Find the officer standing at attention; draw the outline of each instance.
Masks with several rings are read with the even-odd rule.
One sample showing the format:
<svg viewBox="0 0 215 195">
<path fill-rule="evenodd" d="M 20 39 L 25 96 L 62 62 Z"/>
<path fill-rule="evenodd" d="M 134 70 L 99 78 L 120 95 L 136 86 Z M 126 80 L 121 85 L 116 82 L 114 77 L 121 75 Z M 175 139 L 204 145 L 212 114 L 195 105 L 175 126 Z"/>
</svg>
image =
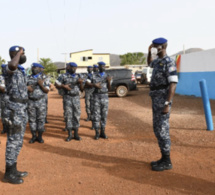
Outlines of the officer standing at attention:
<svg viewBox="0 0 215 195">
<path fill-rule="evenodd" d="M 93 97 L 94 88 L 90 86 L 86 85 L 85 86 L 85 105 L 86 107 L 87 117 L 86 121 L 88 121 L 92 120 L 91 115 L 92 115 L 91 111 L 92 113 L 92 107 L 91 109 L 92 105 L 91 104 Z M 88 73 L 86 79 L 87 81 L 91 82 L 93 74 L 92 75 L 93 69 L 93 67 L 92 66 L 88 66 L 87 69 Z"/>
<path fill-rule="evenodd" d="M 4 182 L 8 182 L 14 184 L 19 184 L 23 183 L 23 179 L 20 178 L 27 176 L 29 174 L 26 172 L 21 172 L 17 171 L 17 158 L 22 147 L 23 143 L 23 139 L 26 128 L 27 120 L 28 120 L 27 113 L 27 103 L 28 99 L 26 78 L 25 69 L 20 65 L 26 62 L 26 57 L 24 52 L 24 48 L 18 46 L 14 46 L 9 49 L 9 53 L 11 58 L 11 60 L 5 68 L 6 69 L 5 78 L 6 91 L 10 99 L 7 101 L 6 108 L 9 113 L 8 123 L 6 151 L 6 169 L 5 174 L 3 180 Z"/>
<path fill-rule="evenodd" d="M 93 109 L 94 109 L 93 114 L 94 125 L 95 131 L 95 139 L 98 140 L 99 138 L 100 137 L 106 139 L 108 138 L 105 133 L 106 122 L 108 113 L 108 103 L 109 105 L 108 90 L 112 89 L 111 88 L 111 82 L 112 78 L 108 76 L 105 72 L 105 63 L 101 61 L 102 62 L 98 62 L 99 68 L 99 72 L 93 74 L 92 82 L 92 86 L 95 87 L 94 93 L 93 96 L 93 100 L 94 104 Z M 99 129 L 101 128 L 100 134 L 99 133 Z M 100 126 L 101 123 L 101 127 Z"/>
<path fill-rule="evenodd" d="M 36 140 L 40 143 L 44 143 L 44 140 L 42 139 L 42 135 L 45 130 L 44 124 L 45 126 L 46 110 L 46 95 L 49 91 L 49 82 L 46 82 L 42 75 L 41 68 L 43 68 L 42 64 L 34 63 L 32 65 L 32 75 L 29 75 L 27 79 L 27 86 L 32 89 L 28 91 L 28 95 L 29 99 L 28 104 L 28 112 L 30 129 L 32 134 L 32 139 L 28 142 L 33 144 Z M 38 131 L 38 136 L 36 135 L 37 133 Z"/>
<path fill-rule="evenodd" d="M 47 84 L 49 85 L 49 88 L 51 84 L 50 81 L 49 77 L 45 74 L 44 73 L 45 68 L 41 65 L 41 68 L 40 69 L 42 74 L 42 78 L 46 83 Z M 48 95 L 46 92 L 45 96 L 46 102 L 46 112 L 45 123 L 48 123 L 47 119 L 48 109 Z"/>
<path fill-rule="evenodd" d="M 59 89 L 61 88 L 65 90 L 64 101 L 65 99 L 65 108 L 66 124 L 66 128 L 68 131 L 68 137 L 65 141 L 71 141 L 72 137 L 72 130 L 74 130 L 74 139 L 78 140 L 82 140 L 81 139 L 78 134 L 78 130 L 80 125 L 80 117 L 81 113 L 80 100 L 79 92 L 84 90 L 83 81 L 80 75 L 76 74 L 77 64 L 73 62 L 70 62 L 69 65 L 68 73 L 62 75 L 61 83 L 59 79 L 58 78 L 58 82 L 55 82 L 56 87 Z"/>
<path fill-rule="evenodd" d="M 70 63 L 66 64 L 66 73 L 60 75 L 57 79 L 56 82 L 55 86 L 58 90 L 58 94 L 62 96 L 63 98 L 63 110 L 64 110 L 63 114 L 64 118 L 64 122 L 66 122 L 66 118 L 65 111 L 66 110 L 65 105 L 66 105 L 65 102 L 64 98 L 65 92 L 66 91 L 62 88 L 58 88 L 58 85 L 61 85 L 63 77 L 66 75 L 64 74 L 67 74 L 70 66 L 69 64 Z M 63 130 L 63 131 L 67 131 L 66 126 Z"/>
<path fill-rule="evenodd" d="M 169 120 L 172 102 L 178 80 L 176 65 L 173 59 L 170 58 L 166 53 L 167 44 L 167 40 L 163 38 L 160 38 L 153 40 L 151 46 L 150 44 L 147 60 L 149 66 L 153 68 L 153 71 L 151 79 L 150 88 L 150 95 L 152 100 L 153 120 L 153 126 L 155 135 L 157 138 L 158 142 L 161 152 L 162 156 L 160 160 L 151 162 L 152 170 L 156 171 L 160 171 L 172 169 L 172 164 L 170 158 L 170 150 L 171 142 L 169 132 Z M 154 60 L 152 60 L 152 55 L 157 55 L 158 57 Z"/>
<path fill-rule="evenodd" d="M 4 64 L 1 65 L 2 69 L 2 75 L 0 75 L 0 91 L 1 107 L 1 117 L 3 126 L 3 130 L 1 131 L 1 135 L 2 134 L 6 133 L 7 129 L 7 128 L 4 118 L 5 120 L 4 110 L 6 106 L 6 101 L 7 103 L 8 98 L 5 87 L 5 72 L 6 68 L 5 70 L 6 65 Z"/>
<path fill-rule="evenodd" d="M 93 118 L 94 112 L 94 103 L 93 98 L 92 96 L 90 104 L 91 106 L 91 114 L 92 128 L 90 129 L 94 130 L 95 129 L 94 126 L 94 116 Z M 94 64 L 93 67 L 93 74 L 98 73 L 99 72 L 99 68 L 97 64 Z M 94 90 L 93 91 L 94 93 L 95 88 L 91 86 Z M 91 82 L 92 84 L 92 79 Z M 87 85 L 87 82 L 86 83 Z"/>
</svg>

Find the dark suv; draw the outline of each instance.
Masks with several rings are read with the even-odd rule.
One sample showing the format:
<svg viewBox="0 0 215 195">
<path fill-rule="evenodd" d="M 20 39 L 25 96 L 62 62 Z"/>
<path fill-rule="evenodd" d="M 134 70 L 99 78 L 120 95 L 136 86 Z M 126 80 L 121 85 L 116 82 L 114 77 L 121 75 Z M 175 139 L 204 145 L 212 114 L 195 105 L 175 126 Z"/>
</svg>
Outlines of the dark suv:
<svg viewBox="0 0 215 195">
<path fill-rule="evenodd" d="M 112 85 L 111 92 L 115 92 L 118 97 L 125 97 L 127 95 L 128 91 L 135 90 L 136 90 L 136 84 L 135 77 L 132 72 L 131 70 L 127 69 L 108 69 L 105 71 L 107 75 L 109 75 L 113 77 L 113 81 L 111 85 L 111 87 Z"/>
</svg>

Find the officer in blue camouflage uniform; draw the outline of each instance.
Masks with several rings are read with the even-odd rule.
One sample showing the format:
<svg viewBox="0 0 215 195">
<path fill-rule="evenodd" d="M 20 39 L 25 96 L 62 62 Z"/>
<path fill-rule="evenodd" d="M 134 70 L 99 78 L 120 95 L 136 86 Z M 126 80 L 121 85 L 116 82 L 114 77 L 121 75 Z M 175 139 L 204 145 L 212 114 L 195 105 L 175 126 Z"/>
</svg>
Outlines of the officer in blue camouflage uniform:
<svg viewBox="0 0 215 195">
<path fill-rule="evenodd" d="M 5 70 L 6 65 L 4 64 L 1 65 L 2 69 L 2 75 L 0 75 L 0 91 L 1 107 L 1 116 L 3 127 L 3 129 L 1 133 L 2 134 L 6 133 L 7 129 L 7 128 L 4 118 L 4 110 L 6 106 L 6 101 L 7 103 L 8 98 L 5 87 L 5 74 L 6 68 Z"/>
<path fill-rule="evenodd" d="M 99 138 L 100 137 L 106 139 L 108 138 L 105 133 L 106 122 L 108 113 L 108 103 L 109 105 L 108 90 L 112 89 L 111 88 L 111 83 L 112 78 L 108 76 L 105 72 L 105 63 L 101 61 L 102 62 L 98 62 L 99 68 L 99 72 L 93 74 L 92 82 L 92 86 L 96 88 L 95 89 L 93 95 L 93 100 L 94 104 L 93 109 L 93 123 L 95 130 L 95 139 L 98 140 Z M 101 129 L 100 134 L 99 133 L 99 129 Z M 100 125 L 101 123 L 101 127 Z"/>
<path fill-rule="evenodd" d="M 57 78 L 55 86 L 57 88 L 58 92 L 58 94 L 62 96 L 63 98 L 63 108 L 64 112 L 63 113 L 64 118 L 64 122 L 66 122 L 65 109 L 66 111 L 65 104 L 66 106 L 64 98 L 65 92 L 66 91 L 62 88 L 58 88 L 58 85 L 61 85 L 63 77 L 65 77 L 62 75 L 69 73 L 68 70 L 70 66 L 69 64 L 70 63 L 66 64 L 66 73 L 62 74 Z M 66 126 L 63 130 L 63 131 L 67 131 Z"/>
<path fill-rule="evenodd" d="M 178 80 L 176 65 L 173 59 L 167 56 L 166 52 L 167 44 L 167 40 L 163 38 L 159 38 L 152 41 L 152 43 L 149 48 L 148 58 L 147 59 L 148 63 L 153 69 L 150 86 L 150 95 L 152 100 L 153 120 L 153 126 L 155 135 L 157 138 L 158 142 L 161 152 L 162 156 L 160 160 L 151 162 L 152 170 L 156 171 L 160 171 L 172 169 L 172 164 L 170 158 L 170 150 L 171 142 L 169 132 L 169 120 L 172 101 L 175 91 Z M 159 56 L 154 60 L 152 60 L 152 55 Z"/>
<path fill-rule="evenodd" d="M 92 127 L 91 129 L 94 130 L 95 129 L 94 126 L 94 116 L 93 118 L 94 110 L 94 101 L 93 100 L 95 99 L 91 98 L 91 104 L 90 102 L 91 106 L 91 113 Z M 95 74 L 99 72 L 99 68 L 97 64 L 94 64 L 93 67 L 93 74 Z M 94 88 L 93 92 L 95 89 L 94 87 L 91 88 Z M 92 84 L 92 79 L 91 82 Z"/>
<path fill-rule="evenodd" d="M 91 104 L 93 97 L 94 88 L 90 86 L 86 85 L 85 86 L 85 105 L 86 109 L 87 117 L 86 121 L 89 121 L 93 119 L 91 117 L 92 113 L 92 106 Z M 87 69 L 88 73 L 86 77 L 86 81 L 87 81 L 91 82 L 92 80 L 92 75 L 93 77 L 92 71 L 93 73 L 93 68 L 92 66 L 88 66 Z"/>
<path fill-rule="evenodd" d="M 6 110 L 6 115 L 9 116 L 6 121 L 8 126 L 7 133 L 6 156 L 6 169 L 3 181 L 8 182 L 14 184 L 19 184 L 23 183 L 22 177 L 28 176 L 28 172 L 21 172 L 17 171 L 17 158 L 22 147 L 23 143 L 24 134 L 26 129 L 26 125 L 28 120 L 27 115 L 27 104 L 28 98 L 26 81 L 27 81 L 25 70 L 21 65 L 26 62 L 26 57 L 24 53 L 24 49 L 18 46 L 14 46 L 10 48 L 9 52 L 11 60 L 5 68 L 5 82 L 7 95 L 10 97 L 6 104 L 6 108 L 4 109 L 4 113 Z"/>
<path fill-rule="evenodd" d="M 28 99 L 29 97 L 28 104 L 28 112 L 30 129 L 32 134 L 32 139 L 28 142 L 33 144 L 36 140 L 40 143 L 44 143 L 44 140 L 42 139 L 42 135 L 45 130 L 44 124 L 45 126 L 46 110 L 46 95 L 49 91 L 49 82 L 45 79 L 47 78 L 44 79 L 41 69 L 44 68 L 41 64 L 36 63 L 32 63 L 32 75 L 29 75 L 27 79 L 27 86 L 31 87 L 33 89 L 32 90 L 28 92 Z M 38 132 L 38 136 L 36 135 Z"/>
<path fill-rule="evenodd" d="M 50 82 L 50 78 L 45 74 L 44 73 L 44 69 L 46 69 L 42 66 L 40 69 L 42 74 L 42 78 L 45 82 L 45 83 L 49 85 L 50 88 L 51 83 Z M 48 123 L 47 119 L 48 109 L 48 95 L 46 92 L 45 96 L 46 108 L 46 112 L 45 123 Z"/>
<path fill-rule="evenodd" d="M 78 140 L 82 140 L 81 139 L 78 134 L 78 130 L 80 125 L 80 117 L 81 113 L 80 102 L 80 98 L 79 93 L 81 89 L 82 92 L 84 88 L 83 83 L 83 81 L 80 75 L 76 74 L 77 64 L 73 62 L 70 62 L 69 65 L 68 73 L 64 74 L 63 74 L 61 79 L 58 79 L 58 82 L 55 82 L 56 87 L 59 89 L 61 88 L 65 90 L 64 100 L 65 102 L 65 108 L 66 124 L 66 128 L 68 131 L 68 137 L 65 141 L 71 141 L 72 137 L 72 130 L 74 130 L 74 139 Z"/>
</svg>

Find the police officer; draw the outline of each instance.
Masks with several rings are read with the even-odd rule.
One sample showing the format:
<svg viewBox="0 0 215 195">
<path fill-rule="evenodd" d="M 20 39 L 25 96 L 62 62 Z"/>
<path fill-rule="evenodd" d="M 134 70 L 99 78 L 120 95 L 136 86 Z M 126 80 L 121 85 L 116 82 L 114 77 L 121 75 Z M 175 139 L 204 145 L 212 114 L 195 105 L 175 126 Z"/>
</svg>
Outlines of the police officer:
<svg viewBox="0 0 215 195">
<path fill-rule="evenodd" d="M 68 71 L 70 66 L 68 62 L 66 65 L 66 73 L 62 74 L 57 78 L 55 86 L 57 88 L 58 92 L 58 94 L 62 96 L 63 98 L 63 110 L 64 110 L 63 114 L 64 118 L 64 122 L 66 122 L 66 121 L 65 108 L 66 110 L 65 105 L 66 105 L 64 96 L 65 94 L 65 90 L 63 88 L 59 88 L 58 85 L 61 85 L 63 77 L 65 77 L 65 74 L 69 73 Z M 63 131 L 67 131 L 66 126 L 63 130 Z"/>
<path fill-rule="evenodd" d="M 92 86 L 86 85 L 85 86 L 85 105 L 86 109 L 87 117 L 86 121 L 88 121 L 92 120 L 91 115 L 92 115 L 91 111 L 92 113 L 92 106 L 91 104 L 93 97 L 94 88 Z M 86 80 L 90 82 L 91 82 L 92 78 L 93 67 L 92 66 L 88 66 L 87 69 L 88 73 L 86 77 Z"/>
<path fill-rule="evenodd" d="M 80 102 L 80 98 L 79 93 L 81 89 L 82 92 L 84 88 L 83 84 L 83 80 L 82 80 L 80 75 L 76 74 L 77 64 L 73 62 L 70 62 L 69 65 L 68 73 L 62 75 L 61 83 L 58 78 L 58 82 L 54 84 L 58 87 L 56 88 L 61 88 L 65 90 L 64 101 L 65 99 L 65 108 L 66 124 L 66 128 L 68 131 L 68 137 L 65 141 L 71 141 L 72 137 L 72 130 L 74 130 L 74 139 L 78 140 L 82 140 L 81 139 L 78 134 L 78 130 L 80 125 L 80 117 L 81 113 Z"/>
<path fill-rule="evenodd" d="M 98 140 L 99 138 L 100 137 L 106 139 L 108 138 L 105 133 L 106 122 L 108 113 L 108 103 L 109 105 L 108 90 L 112 89 L 111 88 L 111 82 L 112 78 L 108 76 L 105 72 L 105 63 L 101 61 L 102 62 L 98 62 L 99 68 L 99 72 L 93 74 L 92 82 L 92 86 L 96 88 L 95 89 L 93 95 L 93 100 L 94 104 L 93 109 L 93 123 L 95 130 L 95 139 Z M 101 128 L 100 134 L 99 133 L 99 129 Z M 101 127 L 100 126 L 101 123 Z"/>
<path fill-rule="evenodd" d="M 165 170 L 172 169 L 172 164 L 170 158 L 170 150 L 171 142 L 169 132 L 169 120 L 171 107 L 173 98 L 178 80 L 177 73 L 176 65 L 173 59 L 166 55 L 167 41 L 165 38 L 158 38 L 153 40 L 151 45 L 150 45 L 147 59 L 148 63 L 153 69 L 150 86 L 150 95 L 152 100 L 153 120 L 153 126 L 155 135 L 158 141 L 162 156 L 160 160 L 151 162 L 152 170 L 157 171 L 161 171 Z M 152 55 L 158 56 L 155 60 L 152 60 Z"/>
<path fill-rule="evenodd" d="M 44 143 L 44 140 L 42 139 L 42 135 L 45 130 L 44 125 L 45 125 L 46 111 L 46 95 L 49 91 L 49 81 L 48 83 L 46 79 L 44 79 L 41 71 L 41 68 L 45 68 L 40 64 L 36 63 L 32 63 L 32 75 L 29 75 L 27 79 L 27 86 L 31 87 L 31 89 L 28 93 L 29 100 L 28 101 L 28 112 L 30 129 L 32 134 L 32 139 L 28 142 L 33 144 L 36 140 L 40 143 Z M 38 136 L 36 135 L 37 133 L 38 131 Z"/>
<path fill-rule="evenodd" d="M 91 108 L 91 113 L 92 127 L 91 129 L 94 130 L 95 129 L 94 126 L 94 119 L 93 115 L 94 113 L 94 105 L 93 96 L 91 99 L 91 104 L 90 102 Z M 93 67 L 93 74 L 98 73 L 99 72 L 99 68 L 97 64 L 94 64 Z M 95 87 L 91 86 L 94 90 L 93 91 L 95 90 Z M 92 84 L 92 79 L 91 82 Z M 86 83 L 87 85 L 87 82 Z"/>
<path fill-rule="evenodd" d="M 26 127 L 27 121 L 27 103 L 28 99 L 26 78 L 25 69 L 20 65 L 26 62 L 26 57 L 24 52 L 24 48 L 18 46 L 14 46 L 9 49 L 9 53 L 11 58 L 11 60 L 5 68 L 5 81 L 6 89 L 9 99 L 6 104 L 6 108 L 3 110 L 7 110 L 8 118 L 6 119 L 8 127 L 7 133 L 6 156 L 6 169 L 3 181 L 8 182 L 14 184 L 19 184 L 23 183 L 22 177 L 28 176 L 28 172 L 21 172 L 17 171 L 17 158 L 22 147 L 23 143 L 23 139 Z"/>
<path fill-rule="evenodd" d="M 51 83 L 50 82 L 50 78 L 45 74 L 44 73 L 45 68 L 41 65 L 40 69 L 42 74 L 42 78 L 46 83 L 47 84 L 49 85 L 50 88 Z M 46 123 L 48 123 L 47 119 L 48 109 L 48 95 L 46 92 L 45 96 L 46 110 L 45 124 Z"/>
<path fill-rule="evenodd" d="M 5 124 L 4 117 L 4 110 L 6 106 L 6 101 L 7 103 L 8 98 L 5 87 L 5 69 L 6 65 L 4 64 L 1 65 L 2 69 L 2 75 L 0 75 L 0 95 L 1 103 L 0 101 L 1 107 L 1 117 L 3 126 L 3 130 L 1 131 L 1 135 L 2 134 L 6 133 L 7 129 L 6 122 Z"/>
</svg>

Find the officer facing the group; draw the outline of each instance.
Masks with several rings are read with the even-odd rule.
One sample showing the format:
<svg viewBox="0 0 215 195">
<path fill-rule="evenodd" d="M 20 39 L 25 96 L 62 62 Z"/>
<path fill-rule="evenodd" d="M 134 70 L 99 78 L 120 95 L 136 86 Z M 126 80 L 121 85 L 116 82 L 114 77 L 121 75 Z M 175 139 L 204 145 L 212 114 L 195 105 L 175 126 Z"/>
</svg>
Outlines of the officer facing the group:
<svg viewBox="0 0 215 195">
<path fill-rule="evenodd" d="M 100 137 L 106 139 L 108 138 L 105 133 L 106 122 L 108 113 L 108 103 L 109 105 L 108 90 L 112 89 L 111 88 L 111 82 L 112 78 L 108 76 L 105 72 L 105 65 L 107 65 L 103 62 L 98 62 L 99 68 L 99 72 L 93 74 L 92 82 L 92 86 L 96 88 L 95 89 L 93 95 L 93 100 L 94 104 L 93 109 L 93 123 L 95 130 L 95 139 L 98 140 L 99 138 Z M 99 130 L 101 128 L 101 131 L 99 135 Z"/>
<path fill-rule="evenodd" d="M 82 140 L 81 139 L 78 134 L 78 130 L 80 125 L 80 117 L 81 113 L 80 102 L 80 98 L 79 93 L 81 89 L 82 92 L 84 88 L 83 84 L 83 80 L 82 80 L 80 75 L 76 74 L 77 64 L 73 62 L 70 62 L 69 65 L 68 73 L 62 75 L 62 78 L 57 80 L 59 81 L 55 83 L 55 84 L 58 89 L 62 88 L 65 92 L 64 98 L 65 102 L 65 108 L 66 124 L 66 128 L 68 131 L 68 137 L 65 141 L 71 141 L 72 137 L 72 130 L 74 130 L 74 139 L 78 140 Z"/>
<path fill-rule="evenodd" d="M 151 162 L 152 170 L 157 171 L 161 171 L 165 170 L 172 169 L 172 164 L 170 158 L 170 150 L 171 142 L 169 132 L 169 120 L 171 107 L 173 98 L 178 80 L 176 65 L 173 59 L 170 58 L 166 53 L 167 44 L 167 40 L 163 38 L 160 38 L 153 40 L 151 46 L 150 44 L 147 60 L 149 66 L 153 69 L 150 86 L 150 95 L 152 100 L 153 120 L 153 126 L 155 135 L 157 138 L 158 142 L 161 152 L 162 156 L 160 160 Z M 155 60 L 152 59 L 152 55 L 158 56 Z"/>
<path fill-rule="evenodd" d="M 44 124 L 45 126 L 46 110 L 46 95 L 49 91 L 49 84 L 43 77 L 41 70 L 41 68 L 45 68 L 40 64 L 36 63 L 32 63 L 32 75 L 29 75 L 27 79 L 27 86 L 29 87 L 28 98 L 29 96 L 28 107 L 28 112 L 30 129 L 32 134 L 32 139 L 28 142 L 33 144 L 36 140 L 40 143 L 44 143 L 44 140 L 42 139 L 42 135 L 45 130 Z M 38 131 L 38 136 L 36 135 L 37 133 Z"/>
<path fill-rule="evenodd" d="M 9 53 L 11 58 L 11 60 L 5 68 L 6 71 L 5 75 L 5 79 L 6 91 L 9 97 L 5 108 L 8 118 L 5 118 L 8 127 L 7 132 L 6 157 L 6 169 L 3 181 L 8 182 L 14 184 L 19 184 L 23 183 L 22 177 L 28 176 L 28 172 L 21 172 L 17 171 L 17 158 L 22 147 L 23 143 L 24 134 L 26 129 L 27 120 L 27 100 L 28 102 L 27 86 L 25 70 L 21 65 L 26 62 L 26 57 L 24 52 L 24 48 L 18 46 L 14 46 L 9 49 Z"/>
<path fill-rule="evenodd" d="M 91 115 L 92 117 L 92 106 L 91 104 L 93 97 L 94 88 L 92 86 L 86 85 L 85 86 L 85 102 L 87 117 L 86 121 L 88 121 L 92 120 Z M 88 73 L 86 77 L 86 80 L 90 82 L 91 82 L 93 74 L 93 68 L 92 66 L 88 66 L 87 69 Z"/>
</svg>

